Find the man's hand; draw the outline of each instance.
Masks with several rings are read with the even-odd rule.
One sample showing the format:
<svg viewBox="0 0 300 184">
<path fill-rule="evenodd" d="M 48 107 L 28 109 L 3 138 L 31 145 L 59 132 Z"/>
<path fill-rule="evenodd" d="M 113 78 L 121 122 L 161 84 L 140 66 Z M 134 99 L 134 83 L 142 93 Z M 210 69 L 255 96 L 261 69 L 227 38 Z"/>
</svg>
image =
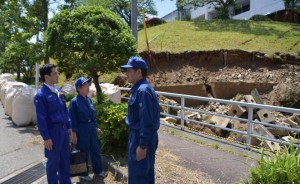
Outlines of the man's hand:
<svg viewBox="0 0 300 184">
<path fill-rule="evenodd" d="M 136 150 L 136 157 L 137 161 L 138 161 L 142 160 L 146 158 L 147 150 L 148 149 L 142 149 L 139 145 Z"/>
<path fill-rule="evenodd" d="M 45 148 L 50 151 L 52 150 L 53 143 L 51 139 L 47 139 L 49 140 L 45 140 L 44 143 Z"/>
<path fill-rule="evenodd" d="M 71 143 L 75 145 L 77 144 L 77 140 L 78 141 L 76 132 L 73 132 L 73 138 L 71 139 Z"/>
<path fill-rule="evenodd" d="M 97 135 L 98 134 L 103 134 L 102 130 L 98 128 L 96 128 Z"/>
<path fill-rule="evenodd" d="M 73 137 L 72 133 L 73 135 L 72 129 L 68 129 L 68 132 L 70 140 L 72 141 Z"/>
</svg>

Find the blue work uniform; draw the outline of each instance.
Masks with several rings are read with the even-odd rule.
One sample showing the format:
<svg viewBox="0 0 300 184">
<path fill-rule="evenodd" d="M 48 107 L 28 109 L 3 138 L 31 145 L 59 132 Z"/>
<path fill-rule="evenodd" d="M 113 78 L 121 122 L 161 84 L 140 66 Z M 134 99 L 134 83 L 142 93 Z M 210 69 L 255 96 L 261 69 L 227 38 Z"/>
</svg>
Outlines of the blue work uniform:
<svg viewBox="0 0 300 184">
<path fill-rule="evenodd" d="M 145 78 L 143 78 L 135 84 L 131 89 L 131 96 L 128 102 L 128 114 L 126 118 L 126 123 L 130 129 L 129 137 L 128 164 L 128 184 L 154 184 L 155 182 L 154 170 L 155 158 L 155 152 L 157 148 L 158 142 L 158 136 L 157 131 L 160 125 L 160 109 L 158 99 L 153 87 L 149 84 Z M 139 145 L 147 148 L 146 158 L 137 162 L 136 158 L 136 150 Z"/>
<path fill-rule="evenodd" d="M 98 127 L 98 123 L 96 122 L 96 118 L 95 109 L 90 98 L 87 96 L 85 99 L 82 95 L 78 95 L 72 99 L 70 103 L 69 110 L 72 122 L 72 126 L 73 132 L 76 132 L 78 140 L 76 148 L 83 151 L 86 151 L 87 155 L 87 159 L 86 162 L 88 166 L 88 159 L 90 154 L 93 170 L 94 174 L 100 174 L 103 170 L 102 166 L 102 162 L 100 152 L 100 139 L 99 141 L 96 128 Z M 86 176 L 89 172 L 89 168 L 86 174 Z"/>
<path fill-rule="evenodd" d="M 66 105 L 64 97 L 60 88 L 56 87 L 51 90 L 48 86 L 44 84 L 38 91 L 34 98 L 35 108 L 36 106 L 37 122 L 38 128 L 43 139 L 44 140 L 52 139 L 53 145 L 52 150 L 45 149 L 45 156 L 47 159 L 46 168 L 48 184 L 57 184 L 59 180 L 59 184 L 67 184 L 71 183 L 70 176 L 70 148 L 69 144 L 70 140 L 68 133 L 68 129 L 71 129 L 71 122 Z"/>
</svg>

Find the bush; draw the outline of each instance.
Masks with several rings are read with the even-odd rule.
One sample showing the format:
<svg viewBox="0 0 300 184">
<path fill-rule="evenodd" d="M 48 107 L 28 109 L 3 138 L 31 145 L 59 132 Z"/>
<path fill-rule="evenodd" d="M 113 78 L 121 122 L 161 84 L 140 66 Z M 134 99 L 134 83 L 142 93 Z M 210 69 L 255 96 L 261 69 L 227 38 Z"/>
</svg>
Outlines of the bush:
<svg viewBox="0 0 300 184">
<path fill-rule="evenodd" d="M 259 21 L 271 21 L 273 20 L 268 17 L 263 15 L 255 15 L 253 16 L 248 20 Z"/>
<path fill-rule="evenodd" d="M 291 142 L 290 148 L 286 150 L 286 152 L 282 154 L 278 153 L 273 157 L 266 157 L 262 151 L 261 158 L 261 159 L 257 168 L 251 168 L 250 171 L 250 180 L 244 183 L 253 184 L 259 183 L 262 184 L 273 184 L 277 183 L 292 184 L 299 184 L 300 178 L 300 165 L 299 160 L 300 162 L 299 156 L 300 150 L 298 147 L 296 150 Z"/>
<path fill-rule="evenodd" d="M 95 104 L 95 106 L 97 117 L 97 122 L 101 122 L 99 126 L 103 133 L 100 135 L 100 139 L 102 144 L 102 151 L 106 153 L 127 153 L 127 149 L 129 129 L 125 123 L 125 117 L 127 113 L 127 104 L 123 103 L 119 104 L 115 104 L 111 102 L 105 102 L 101 104 Z"/>
</svg>

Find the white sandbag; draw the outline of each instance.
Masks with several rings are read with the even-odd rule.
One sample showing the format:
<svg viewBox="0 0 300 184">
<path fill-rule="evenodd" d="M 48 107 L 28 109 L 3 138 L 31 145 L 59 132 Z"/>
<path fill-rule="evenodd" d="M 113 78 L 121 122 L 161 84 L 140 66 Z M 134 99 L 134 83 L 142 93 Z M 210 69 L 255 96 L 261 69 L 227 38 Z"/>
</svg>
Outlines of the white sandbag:
<svg viewBox="0 0 300 184">
<path fill-rule="evenodd" d="M 74 85 L 66 83 L 66 84 L 63 85 L 62 90 L 64 93 L 68 95 L 69 94 L 76 94 L 77 93 Z"/>
<path fill-rule="evenodd" d="M 4 107 L 5 107 L 5 100 L 7 92 L 10 88 L 20 88 L 28 86 L 27 84 L 20 82 L 8 82 L 6 83 L 5 83 L 1 89 L 1 101 Z"/>
<path fill-rule="evenodd" d="M 32 122 L 33 124 L 37 124 L 37 118 L 36 111 L 34 103 L 34 97 L 36 94 L 38 90 L 35 88 L 31 88 L 31 93 L 30 91 L 31 95 L 30 93 L 31 97 L 31 100 L 33 108 L 31 109 L 33 110 L 31 116 L 32 114 Z"/>
<path fill-rule="evenodd" d="M 24 126 L 29 125 L 32 121 L 33 104 L 33 100 L 31 96 L 31 92 L 30 87 L 23 87 L 22 90 L 18 91 L 15 96 L 12 103 L 12 119 L 14 123 L 18 126 Z"/>
<path fill-rule="evenodd" d="M 1 103 L 2 101 L 1 95 L 2 97 L 1 93 L 2 87 L 5 87 L 3 86 L 7 85 L 9 84 L 7 83 L 14 82 L 14 79 L 9 79 L 11 78 L 6 79 L 0 78 L 0 93 Z"/>
<path fill-rule="evenodd" d="M 94 83 L 92 83 L 89 88 L 89 91 L 88 96 L 91 97 L 91 98 L 96 96 L 96 88 Z"/>
<path fill-rule="evenodd" d="M 20 92 L 20 89 L 14 88 L 9 88 L 9 91 L 8 89 L 7 94 L 5 100 L 5 114 L 9 116 L 10 117 L 12 117 L 12 103 L 16 93 L 17 93 L 18 89 Z"/>
<path fill-rule="evenodd" d="M 13 76 L 13 75 L 9 73 L 3 73 L 5 74 L 1 74 L 0 77 L 0 78 L 5 79 L 11 78 L 12 80 Z"/>
<path fill-rule="evenodd" d="M 110 98 L 112 102 L 116 103 L 120 103 L 121 101 L 121 91 L 117 85 L 115 85 L 108 83 L 104 83 L 100 84 L 101 89 L 105 95 L 106 95 Z"/>
</svg>

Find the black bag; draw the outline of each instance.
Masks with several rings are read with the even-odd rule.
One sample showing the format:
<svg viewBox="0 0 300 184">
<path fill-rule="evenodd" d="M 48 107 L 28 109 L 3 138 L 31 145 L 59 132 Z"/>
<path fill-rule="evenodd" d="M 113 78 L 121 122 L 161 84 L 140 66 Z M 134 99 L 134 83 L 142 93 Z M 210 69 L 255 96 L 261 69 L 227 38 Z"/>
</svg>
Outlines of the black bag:
<svg viewBox="0 0 300 184">
<path fill-rule="evenodd" d="M 78 176 L 82 176 L 86 175 L 86 174 L 88 170 L 86 162 L 86 158 L 87 156 L 86 152 L 78 150 L 76 150 L 75 146 L 71 146 L 70 164 L 70 175 L 71 177 Z"/>
</svg>

